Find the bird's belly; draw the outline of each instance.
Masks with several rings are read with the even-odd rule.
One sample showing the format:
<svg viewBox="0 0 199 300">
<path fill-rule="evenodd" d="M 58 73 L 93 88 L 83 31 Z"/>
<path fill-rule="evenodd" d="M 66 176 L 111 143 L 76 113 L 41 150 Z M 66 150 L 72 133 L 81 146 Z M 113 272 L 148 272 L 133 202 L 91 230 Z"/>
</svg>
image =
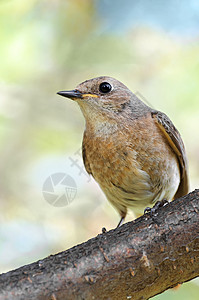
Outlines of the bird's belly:
<svg viewBox="0 0 199 300">
<path fill-rule="evenodd" d="M 148 206 L 153 206 L 154 203 L 163 199 L 170 201 L 172 200 L 178 188 L 180 181 L 180 175 L 178 165 L 175 160 L 173 162 L 171 159 L 171 164 L 163 162 L 165 166 L 164 171 L 160 172 L 154 176 L 152 175 L 157 172 L 151 172 L 150 173 L 139 168 L 135 162 L 135 168 L 129 168 L 122 178 L 121 174 L 108 179 L 106 173 L 104 173 L 105 180 L 101 181 L 98 181 L 107 198 L 118 210 L 118 211 L 122 211 L 124 207 L 128 207 L 133 209 L 136 214 L 143 213 L 144 208 Z M 122 173 L 124 169 L 122 167 L 120 173 Z M 121 181 L 116 179 L 121 178 Z M 154 165 L 154 171 L 156 167 Z"/>
</svg>

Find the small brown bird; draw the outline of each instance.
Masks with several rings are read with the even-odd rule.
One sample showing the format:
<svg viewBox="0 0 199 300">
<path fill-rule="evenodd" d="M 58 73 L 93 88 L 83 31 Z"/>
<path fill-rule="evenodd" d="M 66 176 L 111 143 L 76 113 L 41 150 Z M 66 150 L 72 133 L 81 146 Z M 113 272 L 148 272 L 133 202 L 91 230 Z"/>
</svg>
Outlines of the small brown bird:
<svg viewBox="0 0 199 300">
<path fill-rule="evenodd" d="M 93 176 L 100 186 L 107 198 L 120 214 L 121 218 L 118 226 L 122 223 L 127 213 L 127 208 L 132 208 L 136 214 L 141 214 L 146 206 L 152 206 L 159 201 L 165 200 L 170 201 L 188 193 L 188 185 L 187 162 L 184 145 L 179 133 L 169 118 L 163 113 L 153 109 L 145 104 L 122 83 L 111 77 L 104 76 L 85 81 L 77 86 L 75 90 L 58 92 L 58 94 L 76 101 L 79 105 L 86 120 L 86 125 L 84 133 L 82 149 L 83 159 L 87 172 Z"/>
</svg>

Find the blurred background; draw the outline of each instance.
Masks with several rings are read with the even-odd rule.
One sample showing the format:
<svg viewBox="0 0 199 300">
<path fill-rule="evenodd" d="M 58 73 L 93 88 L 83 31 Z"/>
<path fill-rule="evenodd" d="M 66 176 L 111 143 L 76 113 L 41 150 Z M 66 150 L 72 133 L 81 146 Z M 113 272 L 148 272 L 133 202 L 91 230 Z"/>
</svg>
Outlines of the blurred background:
<svg viewBox="0 0 199 300">
<path fill-rule="evenodd" d="M 66 249 L 84 241 L 100 233 L 103 226 L 109 229 L 114 228 L 119 220 L 118 214 L 109 204 L 96 183 L 85 172 L 81 156 L 81 147 L 84 124 L 84 119 L 77 105 L 71 101 L 56 95 L 57 91 L 75 88 L 78 83 L 96 76 L 106 75 L 114 77 L 121 81 L 140 97 L 147 100 L 153 107 L 165 112 L 174 122 L 182 135 L 186 148 L 189 161 L 190 181 L 190 191 L 198 187 L 199 173 L 199 140 L 198 136 L 199 114 L 198 92 L 199 74 L 199 2 L 195 0 L 149 1 L 93 0 L 0 0 L 0 169 L 1 173 L 0 186 L 0 273 L 10 270 Z M 178 291 L 168 291 L 156 299 L 198 299 L 199 287 L 199 279 L 183 285 Z M 134 216 L 130 212 L 127 221 Z"/>
</svg>

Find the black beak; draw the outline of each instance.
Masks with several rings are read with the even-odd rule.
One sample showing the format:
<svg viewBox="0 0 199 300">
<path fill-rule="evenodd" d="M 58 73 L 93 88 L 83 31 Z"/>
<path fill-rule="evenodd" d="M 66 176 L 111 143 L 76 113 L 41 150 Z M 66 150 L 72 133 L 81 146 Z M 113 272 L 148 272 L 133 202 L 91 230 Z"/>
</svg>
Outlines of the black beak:
<svg viewBox="0 0 199 300">
<path fill-rule="evenodd" d="M 73 99 L 74 98 L 82 98 L 82 93 L 80 91 L 76 90 L 73 90 L 69 91 L 61 91 L 56 94 L 69 98 Z"/>
</svg>

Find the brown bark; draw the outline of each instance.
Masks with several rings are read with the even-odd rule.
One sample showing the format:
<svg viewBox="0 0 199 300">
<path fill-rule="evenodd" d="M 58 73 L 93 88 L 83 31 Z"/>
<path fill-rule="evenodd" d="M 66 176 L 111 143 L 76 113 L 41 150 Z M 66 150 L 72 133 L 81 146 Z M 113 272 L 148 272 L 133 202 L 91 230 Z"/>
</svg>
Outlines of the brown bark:
<svg viewBox="0 0 199 300">
<path fill-rule="evenodd" d="M 158 210 L 158 213 L 151 218 L 149 214 L 145 215 L 114 230 L 101 234 L 82 244 L 63 252 L 49 257 L 5 274 L 0 275 L 0 300 L 10 299 L 38 299 L 42 300 L 47 299 L 59 300 L 78 299 L 147 299 L 169 288 L 199 276 L 199 189 L 188 195 L 174 201 Z"/>
</svg>

